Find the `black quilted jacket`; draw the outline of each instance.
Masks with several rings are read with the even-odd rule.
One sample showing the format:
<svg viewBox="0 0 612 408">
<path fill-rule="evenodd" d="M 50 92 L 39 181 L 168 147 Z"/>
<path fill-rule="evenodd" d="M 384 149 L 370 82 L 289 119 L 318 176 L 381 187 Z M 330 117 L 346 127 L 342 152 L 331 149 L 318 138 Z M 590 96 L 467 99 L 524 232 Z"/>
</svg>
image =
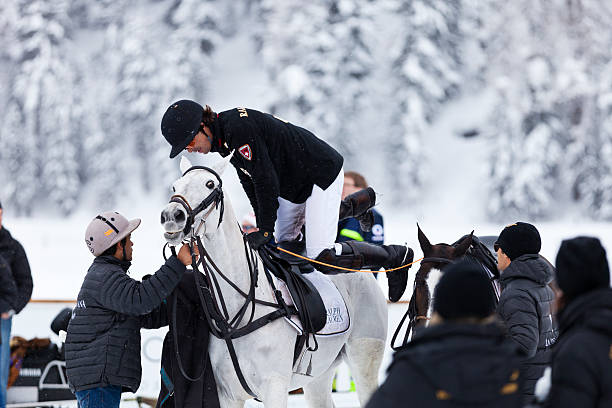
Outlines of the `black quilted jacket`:
<svg viewBox="0 0 612 408">
<path fill-rule="evenodd" d="M 551 347 L 554 343 L 557 335 L 557 330 L 552 318 L 552 307 L 554 299 L 554 293 L 548 285 L 553 280 L 554 270 L 550 264 L 537 254 L 527 254 L 517 258 L 502 272 L 500 280 L 502 290 L 497 311 L 506 326 L 510 336 L 520 348 L 528 357 L 523 363 L 522 372 L 525 380 L 523 392 L 526 401 L 530 400 L 533 395 L 536 381 L 541 377 L 546 366 L 550 365 L 551 357 Z"/>
<path fill-rule="evenodd" d="M 25 252 L 21 244 L 15 239 L 14 239 L 6 228 L 2 227 L 0 230 L 0 255 L 6 263 L 11 273 L 2 278 L 2 291 L 8 295 L 3 296 L 5 305 L 0 306 L 0 313 L 13 309 L 17 314 L 25 307 L 30 300 L 33 288 L 33 283 L 29 263 Z"/>
<path fill-rule="evenodd" d="M 78 296 L 76 306 L 69 324 L 65 346 L 67 375 L 72 392 L 110 385 L 122 386 L 123 391 L 135 392 L 139 388 L 141 377 L 141 343 L 140 328 L 158 328 L 168 324 L 166 306 L 163 301 L 172 291 L 178 283 L 186 268 L 175 256 L 170 257 L 158 272 L 143 282 L 136 281 L 126 274 L 130 262 L 122 262 L 111 256 L 97 256 L 88 271 Z"/>
</svg>

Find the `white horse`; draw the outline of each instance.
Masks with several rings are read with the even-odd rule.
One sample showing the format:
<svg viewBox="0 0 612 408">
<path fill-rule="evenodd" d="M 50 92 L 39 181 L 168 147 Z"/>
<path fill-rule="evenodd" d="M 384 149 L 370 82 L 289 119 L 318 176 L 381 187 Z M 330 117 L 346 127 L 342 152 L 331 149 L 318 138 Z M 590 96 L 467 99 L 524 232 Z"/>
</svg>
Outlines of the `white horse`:
<svg viewBox="0 0 612 408">
<path fill-rule="evenodd" d="M 248 386 L 268 408 L 283 408 L 287 406 L 288 391 L 302 387 L 309 407 L 316 408 L 334 407 L 331 391 L 335 369 L 343 358 L 347 362 L 356 385 L 360 404 L 364 406 L 378 385 L 378 372 L 383 356 L 387 332 L 387 306 L 383 293 L 371 273 L 350 273 L 330 276 L 346 302 L 351 322 L 350 328 L 343 333 L 331 336 L 317 336 L 318 350 L 312 353 L 310 376 L 293 373 L 293 358 L 297 331 L 283 318 L 277 319 L 258 329 L 233 341 L 240 367 Z M 174 197 L 180 197 L 187 205 L 171 201 L 162 212 L 162 222 L 167 243 L 177 245 L 195 235 L 199 236 L 205 249 L 218 268 L 246 294 L 251 286 L 248 263 L 241 231 L 228 197 L 223 195 L 223 207 L 212 202 L 191 218 L 185 208 L 194 209 L 219 187 L 220 181 L 214 173 L 198 166 L 193 167 L 187 158 L 182 158 L 180 166 L 183 176 L 173 183 Z M 242 407 L 251 396 L 242 387 L 228 353 L 228 347 L 223 339 L 211 336 L 209 352 L 222 407 Z M 220 284 L 230 317 L 235 316 L 246 299 L 221 278 Z M 259 273 L 254 297 L 269 302 L 275 302 L 274 294 L 264 274 L 261 260 L 257 258 Z M 272 307 L 256 304 L 255 319 L 276 310 Z M 211 167 L 216 174 L 223 174 L 231 155 Z M 241 321 L 241 326 L 247 323 L 250 312 Z M 192 221 L 193 228 L 187 229 L 186 224 Z"/>
</svg>

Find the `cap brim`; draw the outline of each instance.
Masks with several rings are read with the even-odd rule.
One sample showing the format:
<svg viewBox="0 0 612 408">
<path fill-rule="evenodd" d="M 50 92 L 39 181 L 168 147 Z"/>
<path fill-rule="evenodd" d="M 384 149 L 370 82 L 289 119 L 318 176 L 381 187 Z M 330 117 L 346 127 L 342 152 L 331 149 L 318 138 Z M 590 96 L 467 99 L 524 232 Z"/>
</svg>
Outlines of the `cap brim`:
<svg viewBox="0 0 612 408">
<path fill-rule="evenodd" d="M 141 221 L 141 219 L 137 218 L 129 221 L 128 232 L 129 230 L 128 234 L 134 231 L 140 225 Z"/>
<path fill-rule="evenodd" d="M 197 134 L 199 128 L 192 132 L 192 135 L 188 136 L 184 142 L 178 145 L 174 145 L 171 150 L 170 156 L 168 157 L 173 158 L 174 158 L 187 148 L 186 147 L 193 141 L 193 140 Z"/>
<path fill-rule="evenodd" d="M 141 221 L 141 219 L 137 218 L 136 219 L 130 220 L 127 228 L 123 233 L 118 235 L 112 243 L 113 244 L 114 244 L 120 241 L 126 237 L 130 234 L 140 225 Z"/>
<path fill-rule="evenodd" d="M 184 151 L 187 146 L 191 142 L 187 142 L 184 146 L 180 145 L 181 146 L 176 146 L 176 145 L 172 147 L 171 152 L 169 157 L 171 158 L 175 158 L 177 156 L 183 151 Z"/>
</svg>

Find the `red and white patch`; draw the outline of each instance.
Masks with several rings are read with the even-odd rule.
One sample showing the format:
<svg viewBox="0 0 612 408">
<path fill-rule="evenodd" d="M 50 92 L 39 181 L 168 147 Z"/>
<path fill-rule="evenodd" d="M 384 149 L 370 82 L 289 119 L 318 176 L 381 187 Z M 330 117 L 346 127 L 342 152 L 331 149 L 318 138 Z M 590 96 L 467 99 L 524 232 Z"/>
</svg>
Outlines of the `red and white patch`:
<svg viewBox="0 0 612 408">
<path fill-rule="evenodd" d="M 241 155 L 248 160 L 252 160 L 252 152 L 250 147 L 248 144 L 244 144 L 246 145 L 241 146 L 238 150 Z"/>
</svg>

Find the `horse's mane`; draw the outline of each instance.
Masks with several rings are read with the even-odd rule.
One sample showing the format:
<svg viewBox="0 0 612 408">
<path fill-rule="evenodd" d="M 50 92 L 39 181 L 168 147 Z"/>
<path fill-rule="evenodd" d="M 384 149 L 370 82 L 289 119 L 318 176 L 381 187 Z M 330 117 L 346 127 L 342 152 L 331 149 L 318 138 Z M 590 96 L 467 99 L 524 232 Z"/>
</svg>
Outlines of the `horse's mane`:
<svg viewBox="0 0 612 408">
<path fill-rule="evenodd" d="M 490 271 L 491 275 L 498 279 L 499 277 L 499 272 L 497 268 L 497 263 L 496 259 L 486 245 L 476 236 L 472 235 L 472 241 L 470 246 L 463 257 L 460 259 L 465 259 L 475 261 Z M 469 235 L 465 235 L 451 245 L 455 247 L 464 239 Z"/>
</svg>

